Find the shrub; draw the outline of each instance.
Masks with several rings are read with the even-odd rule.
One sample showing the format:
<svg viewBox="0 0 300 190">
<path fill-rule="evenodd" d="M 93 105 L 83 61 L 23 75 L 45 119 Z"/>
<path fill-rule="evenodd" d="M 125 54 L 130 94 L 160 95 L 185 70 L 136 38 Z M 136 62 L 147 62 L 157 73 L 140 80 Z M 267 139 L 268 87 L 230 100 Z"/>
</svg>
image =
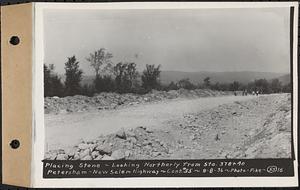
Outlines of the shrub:
<svg viewBox="0 0 300 190">
<path fill-rule="evenodd" d="M 161 71 L 160 69 L 160 65 L 159 64 L 156 68 L 154 64 L 152 65 L 148 65 L 147 63 L 146 68 L 143 72 L 142 77 L 142 87 L 146 89 L 147 90 L 158 89 L 160 87 L 160 83 L 159 79 Z"/>
<path fill-rule="evenodd" d="M 59 79 L 58 75 L 54 73 L 54 65 L 52 65 L 52 64 L 48 66 L 45 64 L 44 65 L 44 97 L 48 97 L 57 96 L 62 97 L 64 94 L 64 87 L 62 83 L 60 77 Z"/>
<path fill-rule="evenodd" d="M 99 76 L 95 78 L 94 82 L 94 86 L 95 90 L 97 93 L 104 92 L 114 92 L 115 90 L 115 84 L 114 80 L 111 76 L 107 75 L 106 75 L 102 77 Z"/>
</svg>

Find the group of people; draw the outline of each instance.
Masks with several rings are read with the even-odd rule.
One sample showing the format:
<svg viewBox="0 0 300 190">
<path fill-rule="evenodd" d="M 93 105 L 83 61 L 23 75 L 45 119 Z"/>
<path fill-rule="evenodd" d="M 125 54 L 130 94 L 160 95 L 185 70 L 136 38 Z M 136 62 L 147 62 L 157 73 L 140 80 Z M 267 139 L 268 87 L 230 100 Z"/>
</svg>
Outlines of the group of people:
<svg viewBox="0 0 300 190">
<path fill-rule="evenodd" d="M 254 95 L 259 96 L 257 95 L 261 94 L 259 90 L 256 90 L 252 91 L 251 95 Z M 251 93 L 248 92 L 248 90 L 243 90 L 242 92 L 242 96 L 246 96 Z M 234 90 L 234 95 L 237 96 L 237 92 L 235 91 Z"/>
<path fill-rule="evenodd" d="M 257 95 L 261 94 L 259 90 L 255 90 L 257 91 L 252 91 L 252 95 L 254 95 L 259 96 Z"/>
</svg>

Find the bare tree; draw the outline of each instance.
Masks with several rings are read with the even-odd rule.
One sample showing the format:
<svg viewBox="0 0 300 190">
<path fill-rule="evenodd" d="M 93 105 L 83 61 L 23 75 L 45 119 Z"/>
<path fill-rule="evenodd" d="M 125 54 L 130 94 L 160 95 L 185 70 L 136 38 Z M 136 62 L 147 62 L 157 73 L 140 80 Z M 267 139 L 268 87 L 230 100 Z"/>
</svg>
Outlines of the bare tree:
<svg viewBox="0 0 300 190">
<path fill-rule="evenodd" d="M 85 59 L 89 62 L 90 62 L 90 65 L 94 68 L 95 72 L 96 78 L 99 78 L 100 76 L 100 72 L 106 72 L 111 70 L 112 68 L 112 63 L 111 59 L 113 56 L 111 53 L 107 52 L 106 52 L 105 48 L 102 48 L 90 54 L 88 58 Z"/>
</svg>

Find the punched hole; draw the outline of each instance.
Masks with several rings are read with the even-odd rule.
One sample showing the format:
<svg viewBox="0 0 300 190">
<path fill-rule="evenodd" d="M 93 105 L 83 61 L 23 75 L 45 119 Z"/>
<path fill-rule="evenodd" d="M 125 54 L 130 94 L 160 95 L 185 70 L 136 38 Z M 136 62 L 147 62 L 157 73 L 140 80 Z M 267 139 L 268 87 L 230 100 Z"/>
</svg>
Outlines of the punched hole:
<svg viewBox="0 0 300 190">
<path fill-rule="evenodd" d="M 20 144 L 19 140 L 13 139 L 15 140 L 12 140 L 10 144 L 11 148 L 15 149 L 19 148 Z"/>
<path fill-rule="evenodd" d="M 12 36 L 10 39 L 10 44 L 14 45 L 18 45 L 20 42 L 20 40 L 18 36 Z"/>
</svg>

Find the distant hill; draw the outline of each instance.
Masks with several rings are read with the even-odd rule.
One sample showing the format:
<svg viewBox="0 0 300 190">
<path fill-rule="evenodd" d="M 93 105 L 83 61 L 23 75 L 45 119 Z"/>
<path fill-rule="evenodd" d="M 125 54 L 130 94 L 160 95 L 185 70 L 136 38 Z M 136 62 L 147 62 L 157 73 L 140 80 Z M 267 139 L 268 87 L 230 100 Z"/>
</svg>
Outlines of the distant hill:
<svg viewBox="0 0 300 190">
<path fill-rule="evenodd" d="M 210 77 L 210 81 L 213 83 L 217 82 L 222 83 L 230 83 L 234 81 L 238 81 L 245 84 L 255 80 L 256 79 L 261 79 L 266 78 L 264 79 L 271 80 L 277 78 L 284 84 L 286 84 L 290 82 L 290 75 L 285 73 L 260 72 L 245 71 L 239 72 L 193 72 L 171 71 L 162 71 L 161 74 L 160 79 L 163 84 L 168 84 L 173 81 L 176 82 L 180 80 L 185 78 L 189 78 L 191 82 L 195 84 L 199 83 L 203 83 L 204 78 L 209 77 Z M 92 84 L 95 76 L 90 75 L 88 76 L 84 75 L 81 83 L 84 84 Z M 64 81 L 65 76 L 61 74 L 60 78 Z"/>
<path fill-rule="evenodd" d="M 172 81 L 176 82 L 177 81 L 184 78 L 189 78 L 191 82 L 195 83 L 195 84 L 203 82 L 204 78 L 209 77 L 210 77 L 210 81 L 213 83 L 217 82 L 222 83 L 230 83 L 234 81 L 238 81 L 242 83 L 247 83 L 255 80 L 256 79 L 262 79 L 264 78 L 268 80 L 276 78 L 278 78 L 282 81 L 287 81 L 289 80 L 285 80 L 289 78 L 289 74 L 282 73 L 260 72 L 245 71 L 239 72 L 192 72 L 170 71 L 162 71 L 161 76 L 161 82 L 165 84 L 169 84 Z"/>
<path fill-rule="evenodd" d="M 288 74 L 278 77 L 279 81 L 283 84 L 287 84 L 290 83 L 291 79 L 291 78 L 290 74 Z"/>
</svg>

